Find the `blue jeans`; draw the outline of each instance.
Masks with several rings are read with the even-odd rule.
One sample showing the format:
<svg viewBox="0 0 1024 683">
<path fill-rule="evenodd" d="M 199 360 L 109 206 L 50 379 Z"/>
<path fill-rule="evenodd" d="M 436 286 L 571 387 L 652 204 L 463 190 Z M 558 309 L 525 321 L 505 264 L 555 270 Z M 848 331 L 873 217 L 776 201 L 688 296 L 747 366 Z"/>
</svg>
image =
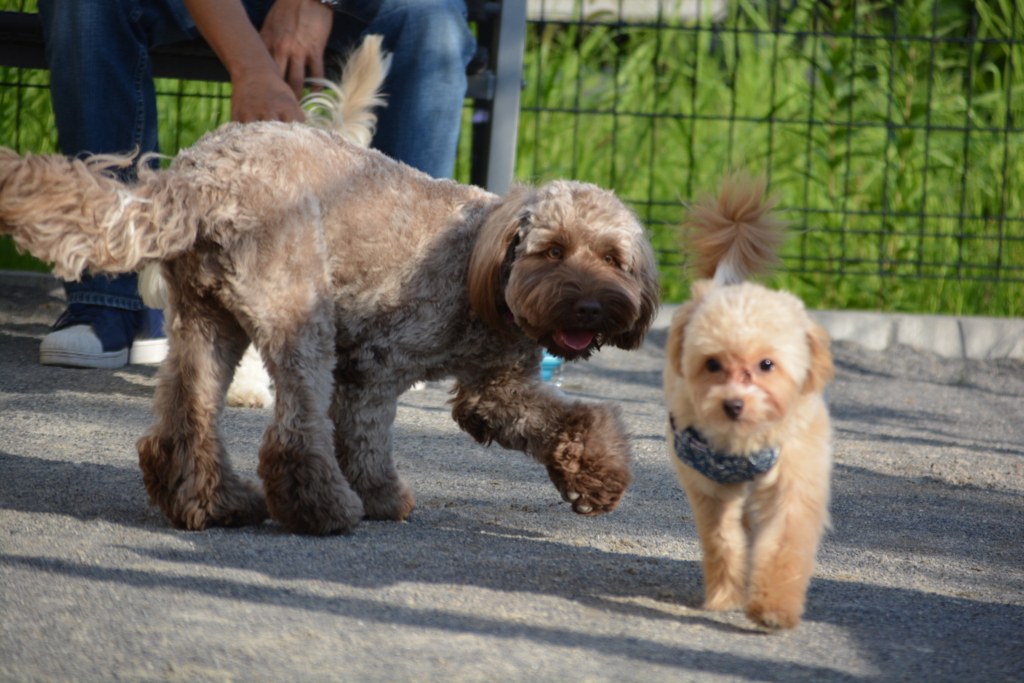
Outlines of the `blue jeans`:
<svg viewBox="0 0 1024 683">
<path fill-rule="evenodd" d="M 156 100 L 148 50 L 153 47 L 200 36 L 181 0 L 38 0 L 51 79 L 51 92 L 60 148 L 66 155 L 158 150 Z M 383 34 L 385 48 L 394 54 L 391 70 L 383 88 L 389 104 L 378 112 L 378 127 L 372 146 L 395 158 L 435 177 L 449 177 L 453 171 L 466 84 L 465 70 L 475 50 L 475 41 L 467 26 L 465 0 L 345 0 L 344 9 L 335 14 L 329 48 L 346 54 L 365 33 Z M 112 278 L 96 277 L 68 285 L 69 302 L 96 303 L 129 309 L 142 308 L 135 274 Z M 260 27 L 274 0 L 242 0 L 254 25 Z"/>
</svg>

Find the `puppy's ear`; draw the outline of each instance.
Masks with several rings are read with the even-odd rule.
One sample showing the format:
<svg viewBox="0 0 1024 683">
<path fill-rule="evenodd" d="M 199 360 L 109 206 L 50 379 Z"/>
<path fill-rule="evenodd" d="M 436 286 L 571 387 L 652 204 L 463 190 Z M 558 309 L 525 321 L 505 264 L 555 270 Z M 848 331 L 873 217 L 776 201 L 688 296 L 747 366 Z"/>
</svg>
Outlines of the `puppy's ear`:
<svg viewBox="0 0 1024 683">
<path fill-rule="evenodd" d="M 679 377 L 683 376 L 682 362 L 683 348 L 685 341 L 685 329 L 699 303 L 699 299 L 691 299 L 679 307 L 673 315 L 666 347 L 667 365 L 668 370 Z"/>
<path fill-rule="evenodd" d="M 823 327 L 810 321 L 807 332 L 807 336 L 810 353 L 810 366 L 801 393 L 820 393 L 834 376 L 834 369 L 832 357 L 830 350 L 830 338 L 827 331 Z"/>
<path fill-rule="evenodd" d="M 505 197 L 494 202 L 490 213 L 481 228 L 469 260 L 468 275 L 469 302 L 473 310 L 492 327 L 499 330 L 505 328 L 498 306 L 504 301 L 502 290 L 502 271 L 509 248 L 521 227 L 531 214 L 535 193 L 533 189 L 525 186 L 512 186 Z"/>
<path fill-rule="evenodd" d="M 619 348 L 633 350 L 641 346 L 647 333 L 657 314 L 660 303 L 660 285 L 658 271 L 653 249 L 648 240 L 638 237 L 634 244 L 634 257 L 630 265 L 630 272 L 639 286 L 640 303 L 638 319 L 632 328 L 609 339 L 609 343 Z"/>
</svg>

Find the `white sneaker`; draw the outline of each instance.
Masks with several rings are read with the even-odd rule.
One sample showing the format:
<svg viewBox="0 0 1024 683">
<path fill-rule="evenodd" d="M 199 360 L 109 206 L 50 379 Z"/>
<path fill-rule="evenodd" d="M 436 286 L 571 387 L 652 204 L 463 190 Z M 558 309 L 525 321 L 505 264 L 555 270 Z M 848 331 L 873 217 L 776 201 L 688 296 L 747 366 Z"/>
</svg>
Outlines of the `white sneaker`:
<svg viewBox="0 0 1024 683">
<path fill-rule="evenodd" d="M 164 318 L 162 310 L 154 309 L 146 309 L 142 315 L 142 325 L 136 332 L 134 340 L 130 347 L 129 364 L 159 364 L 168 356 L 169 346 L 167 338 L 163 328 L 164 324 Z"/>
<path fill-rule="evenodd" d="M 167 357 L 169 349 L 168 341 L 166 337 L 151 339 L 135 340 L 131 346 L 128 358 L 128 363 L 133 364 L 159 364 Z"/>
<path fill-rule="evenodd" d="M 129 352 L 128 348 L 108 352 L 104 352 L 101 342 L 90 325 L 76 325 L 46 334 L 40 346 L 40 364 L 86 368 L 113 369 L 122 367 L 128 362 Z"/>
</svg>

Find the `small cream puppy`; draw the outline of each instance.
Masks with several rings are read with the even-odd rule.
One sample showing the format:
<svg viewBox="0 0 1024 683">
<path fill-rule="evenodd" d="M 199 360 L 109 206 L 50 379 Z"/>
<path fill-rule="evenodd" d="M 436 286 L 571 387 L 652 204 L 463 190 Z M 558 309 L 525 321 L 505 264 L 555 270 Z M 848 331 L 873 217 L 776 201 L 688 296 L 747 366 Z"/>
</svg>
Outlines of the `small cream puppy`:
<svg viewBox="0 0 1024 683">
<path fill-rule="evenodd" d="M 725 180 L 718 198 L 706 197 L 691 209 L 683 231 L 705 279 L 692 284 L 692 298 L 674 314 L 667 346 L 664 391 L 669 414 L 669 442 L 672 461 L 691 505 L 704 556 L 705 609 L 726 610 L 743 607 L 750 619 L 767 628 L 794 628 L 800 620 L 819 542 L 827 525 L 831 466 L 831 426 L 822 391 L 834 374 L 827 332 L 810 318 L 801 299 L 745 280 L 777 260 L 775 250 L 782 240 L 784 227 L 770 212 L 775 201 L 765 201 L 765 181 L 736 176 Z"/>
</svg>

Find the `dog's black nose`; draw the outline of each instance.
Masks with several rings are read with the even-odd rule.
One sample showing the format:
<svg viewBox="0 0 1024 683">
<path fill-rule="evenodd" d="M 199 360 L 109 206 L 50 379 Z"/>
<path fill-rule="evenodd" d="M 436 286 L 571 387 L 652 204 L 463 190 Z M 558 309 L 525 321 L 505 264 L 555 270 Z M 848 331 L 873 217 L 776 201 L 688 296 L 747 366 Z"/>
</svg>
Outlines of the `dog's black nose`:
<svg viewBox="0 0 1024 683">
<path fill-rule="evenodd" d="M 723 407 L 724 411 L 729 418 L 733 420 L 738 419 L 743 409 L 744 404 L 742 400 L 738 399 L 732 399 L 723 401 Z"/>
<path fill-rule="evenodd" d="M 600 302 L 592 298 L 584 298 L 577 301 L 574 308 L 574 312 L 577 318 L 577 322 L 583 325 L 588 325 L 597 322 L 602 313 L 602 308 Z"/>
</svg>

